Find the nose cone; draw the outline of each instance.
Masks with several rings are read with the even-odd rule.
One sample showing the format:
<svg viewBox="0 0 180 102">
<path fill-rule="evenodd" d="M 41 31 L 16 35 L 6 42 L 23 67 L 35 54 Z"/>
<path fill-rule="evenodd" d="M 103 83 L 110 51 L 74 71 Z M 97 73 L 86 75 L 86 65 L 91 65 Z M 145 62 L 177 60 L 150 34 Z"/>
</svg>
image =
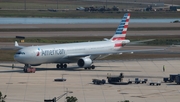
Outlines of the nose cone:
<svg viewBox="0 0 180 102">
<path fill-rule="evenodd" d="M 14 60 L 18 62 L 23 63 L 25 58 L 25 53 L 21 51 L 20 51 L 16 52 L 16 54 L 14 56 Z"/>
<path fill-rule="evenodd" d="M 21 59 L 19 55 L 15 54 L 14 56 L 14 60 L 20 62 L 21 62 Z"/>
</svg>

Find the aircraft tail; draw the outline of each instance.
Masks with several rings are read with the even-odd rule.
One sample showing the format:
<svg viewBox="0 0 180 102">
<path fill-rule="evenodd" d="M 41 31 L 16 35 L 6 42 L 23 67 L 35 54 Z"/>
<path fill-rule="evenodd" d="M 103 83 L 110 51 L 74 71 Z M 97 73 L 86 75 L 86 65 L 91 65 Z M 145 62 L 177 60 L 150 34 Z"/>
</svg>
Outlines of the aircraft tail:
<svg viewBox="0 0 180 102">
<path fill-rule="evenodd" d="M 112 41 L 125 40 L 127 30 L 129 21 L 130 19 L 130 13 L 125 13 L 123 18 L 115 33 L 114 35 L 110 40 Z"/>
<path fill-rule="evenodd" d="M 18 42 L 16 40 L 15 42 L 15 47 L 19 48 L 20 48 L 20 49 L 25 47 L 23 46 L 19 46 Z"/>
</svg>

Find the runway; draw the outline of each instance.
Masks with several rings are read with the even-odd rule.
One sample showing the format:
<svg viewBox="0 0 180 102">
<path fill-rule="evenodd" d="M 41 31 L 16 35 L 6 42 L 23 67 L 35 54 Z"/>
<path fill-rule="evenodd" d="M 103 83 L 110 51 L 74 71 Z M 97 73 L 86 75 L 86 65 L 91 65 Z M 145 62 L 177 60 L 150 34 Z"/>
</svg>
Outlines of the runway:
<svg viewBox="0 0 180 102">
<path fill-rule="evenodd" d="M 96 85 L 92 84 L 92 79 L 96 78 L 99 79 L 106 79 L 108 73 L 114 76 L 119 75 L 122 71 L 125 77 L 123 81 L 127 81 L 129 79 L 134 80 L 134 78 L 139 78 L 141 79 L 148 78 L 148 80 L 153 82 L 162 81 L 163 77 L 167 77 L 171 74 L 176 74 L 180 73 L 179 61 L 180 59 L 168 59 L 166 58 L 162 59 L 128 60 L 98 60 L 93 63 L 97 66 L 95 70 L 86 70 L 79 68 L 77 68 L 76 64 L 69 64 L 68 66 L 69 68 L 65 70 L 59 70 L 55 68 L 55 64 L 45 64 L 36 67 L 37 69 L 36 73 L 23 73 L 22 69 L 23 65 L 18 63 L 14 63 L 16 68 L 12 69 L 12 63 L 6 63 L 0 62 L 0 89 L 3 94 L 7 96 L 6 102 L 41 102 L 45 99 L 51 99 L 59 96 L 63 94 L 67 91 L 71 91 L 74 93 L 69 93 L 68 96 L 73 96 L 78 98 L 78 102 L 118 102 L 128 100 L 131 102 L 179 102 L 180 92 L 179 85 L 172 83 L 164 83 L 160 86 L 149 86 L 147 82 L 147 84 L 141 84 L 119 85 L 112 85 L 107 83 L 104 85 Z M 62 76 L 68 80 L 64 82 L 54 82 L 54 78 L 61 78 Z M 57 102 L 65 102 L 65 96 L 64 96 Z M 164 64 L 165 66 L 165 72 L 161 71 Z"/>
<path fill-rule="evenodd" d="M 114 28 L 114 30 L 112 31 L 30 31 L 32 32 L 27 31 L 23 31 L 19 32 L 18 30 L 13 32 L 14 31 L 10 31 L 6 32 L 0 31 L 0 38 L 15 38 L 15 36 L 34 37 L 70 37 L 74 36 L 76 37 L 97 36 L 112 36 L 114 33 L 119 24 L 119 22 L 115 23 L 101 24 L 0 24 L 0 30 L 3 29 L 47 29 L 45 28 L 53 29 L 57 29 L 70 28 L 75 29 L 75 28 L 79 29 L 79 28 L 83 29 L 90 28 L 104 28 L 102 29 L 110 28 Z M 129 28 L 145 28 L 143 29 L 152 28 L 164 28 L 164 30 L 147 30 L 137 31 L 139 30 L 133 31 L 127 31 L 127 37 L 130 36 L 155 36 L 174 35 L 179 35 L 180 30 L 167 30 L 167 28 L 171 28 L 173 27 L 178 28 L 180 25 L 180 23 L 130 23 L 129 26 Z"/>
</svg>

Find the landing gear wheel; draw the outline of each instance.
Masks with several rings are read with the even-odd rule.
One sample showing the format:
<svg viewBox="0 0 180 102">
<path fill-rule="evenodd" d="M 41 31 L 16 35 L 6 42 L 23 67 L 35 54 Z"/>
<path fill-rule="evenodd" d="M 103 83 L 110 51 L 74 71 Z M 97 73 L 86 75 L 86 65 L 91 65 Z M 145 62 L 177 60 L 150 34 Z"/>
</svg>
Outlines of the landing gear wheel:
<svg viewBox="0 0 180 102">
<path fill-rule="evenodd" d="M 59 63 L 58 65 L 57 63 L 56 68 L 59 69 L 60 67 Z"/>
<path fill-rule="evenodd" d="M 95 69 L 95 65 L 91 65 L 90 67 L 86 67 L 84 68 L 85 70 L 90 69 L 88 70 Z"/>
<path fill-rule="evenodd" d="M 25 64 L 24 67 L 23 71 L 25 72 L 23 73 L 27 73 L 28 72 L 27 69 L 28 68 L 32 67 L 30 66 L 32 65 Z"/>
<path fill-rule="evenodd" d="M 62 68 L 60 69 L 67 68 L 67 64 L 66 64 L 60 63 L 62 64 L 57 64 L 56 67 L 57 69 Z"/>
<path fill-rule="evenodd" d="M 91 68 L 94 69 L 95 69 L 95 65 L 92 65 Z"/>
<path fill-rule="evenodd" d="M 67 64 L 65 64 L 64 63 L 63 68 L 67 68 Z"/>
<path fill-rule="evenodd" d="M 60 66 L 61 70 L 63 68 L 63 64 L 61 62 Z"/>
<path fill-rule="evenodd" d="M 26 73 L 27 72 L 27 68 L 25 68 L 22 70 Z"/>
</svg>

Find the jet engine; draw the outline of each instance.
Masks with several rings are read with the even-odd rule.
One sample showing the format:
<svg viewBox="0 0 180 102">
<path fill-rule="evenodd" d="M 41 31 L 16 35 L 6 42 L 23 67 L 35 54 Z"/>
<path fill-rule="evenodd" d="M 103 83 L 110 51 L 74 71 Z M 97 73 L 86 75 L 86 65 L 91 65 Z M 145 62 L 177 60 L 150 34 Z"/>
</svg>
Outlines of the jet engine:
<svg viewBox="0 0 180 102">
<path fill-rule="evenodd" d="M 79 59 L 77 63 L 79 67 L 90 67 L 92 63 L 92 61 L 89 57 L 86 57 Z"/>
</svg>

